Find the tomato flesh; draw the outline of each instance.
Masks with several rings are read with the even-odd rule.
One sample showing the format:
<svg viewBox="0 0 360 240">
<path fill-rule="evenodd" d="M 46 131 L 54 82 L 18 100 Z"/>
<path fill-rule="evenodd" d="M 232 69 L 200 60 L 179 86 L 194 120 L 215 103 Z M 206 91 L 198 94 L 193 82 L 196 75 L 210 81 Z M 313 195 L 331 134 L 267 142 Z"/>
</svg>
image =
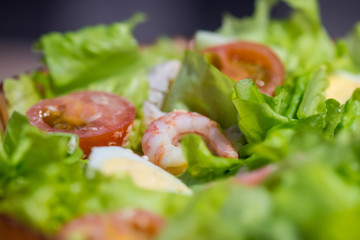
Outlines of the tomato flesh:
<svg viewBox="0 0 360 240">
<path fill-rule="evenodd" d="M 208 48 L 203 50 L 202 51 L 211 63 L 226 75 L 233 79 L 235 82 L 243 79 L 253 79 L 261 92 L 269 95 L 273 95 L 275 91 L 275 88 L 283 83 L 285 76 L 285 69 L 280 59 L 266 46 L 257 43 L 241 41 L 227 44 Z"/>
<path fill-rule="evenodd" d="M 62 130 L 77 130 L 87 126 L 87 122 L 81 115 L 81 110 L 86 108 L 88 112 L 93 112 L 92 106 L 81 101 L 75 100 L 71 102 L 68 102 L 69 99 L 65 99 L 68 100 L 63 102 L 65 103 L 55 106 L 50 107 L 46 107 L 38 114 L 43 120 L 46 124 L 55 129 Z"/>
<path fill-rule="evenodd" d="M 51 132 L 65 132 L 75 134 L 79 136 L 79 144 L 86 157 L 91 152 L 91 148 L 95 146 L 122 146 L 126 145 L 131 132 L 135 116 L 135 108 L 129 101 L 117 95 L 110 93 L 95 91 L 78 91 L 61 97 L 43 100 L 34 105 L 28 110 L 26 114 L 32 125 L 44 131 Z"/>
<path fill-rule="evenodd" d="M 154 239 L 164 227 L 164 220 L 159 216 L 143 210 L 137 210 L 128 209 L 108 214 L 88 215 L 71 221 L 63 226 L 57 234 L 56 239 L 59 240 L 71 239 L 76 236 L 82 239 L 105 240 L 128 239 L 139 240 Z"/>
</svg>

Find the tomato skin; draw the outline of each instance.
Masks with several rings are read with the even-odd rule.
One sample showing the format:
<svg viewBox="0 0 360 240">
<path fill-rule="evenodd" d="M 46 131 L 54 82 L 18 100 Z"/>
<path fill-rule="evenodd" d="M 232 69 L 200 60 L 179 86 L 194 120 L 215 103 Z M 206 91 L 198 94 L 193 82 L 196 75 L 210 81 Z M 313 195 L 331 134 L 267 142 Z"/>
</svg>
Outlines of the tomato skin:
<svg viewBox="0 0 360 240">
<path fill-rule="evenodd" d="M 272 50 L 265 46 L 257 43 L 242 41 L 239 41 L 207 48 L 200 52 L 206 55 L 209 55 L 211 61 L 218 69 L 231 78 L 236 81 L 248 78 L 254 78 L 254 71 L 261 71 L 260 76 L 264 79 L 253 79 L 259 88 L 260 91 L 266 94 L 273 95 L 277 86 L 282 85 L 285 77 L 285 70 L 281 61 L 278 57 Z M 259 73 L 255 73 L 255 75 L 259 75 Z"/>
<path fill-rule="evenodd" d="M 88 215 L 70 221 L 63 226 L 55 237 L 56 240 L 62 240 L 69 239 L 73 236 L 81 236 L 85 239 L 102 240 L 115 240 L 119 239 L 138 240 L 154 239 L 161 231 L 164 227 L 165 223 L 164 219 L 152 213 L 143 210 L 133 209 L 125 209 L 114 213 L 106 214 Z"/>
<path fill-rule="evenodd" d="M 86 137 L 80 137 L 79 140 L 79 145 L 80 147 L 83 151 L 87 157 L 90 153 L 92 148 L 96 146 L 120 146 L 124 147 L 127 145 L 131 132 L 133 126 L 133 122 L 129 122 L 129 123 L 123 125 L 122 128 L 119 128 L 112 131 L 107 132 L 101 135 L 97 135 Z M 116 136 L 120 133 L 119 132 L 124 135 L 122 137 L 118 137 Z"/>
<path fill-rule="evenodd" d="M 130 102 L 120 96 L 111 93 L 96 91 L 78 91 L 67 95 L 55 98 L 42 100 L 28 109 L 26 114 L 31 124 L 41 130 L 48 132 L 65 132 L 74 134 L 79 136 L 79 146 L 87 157 L 90 153 L 93 146 L 124 146 L 126 145 L 131 132 L 135 116 L 135 108 Z"/>
</svg>

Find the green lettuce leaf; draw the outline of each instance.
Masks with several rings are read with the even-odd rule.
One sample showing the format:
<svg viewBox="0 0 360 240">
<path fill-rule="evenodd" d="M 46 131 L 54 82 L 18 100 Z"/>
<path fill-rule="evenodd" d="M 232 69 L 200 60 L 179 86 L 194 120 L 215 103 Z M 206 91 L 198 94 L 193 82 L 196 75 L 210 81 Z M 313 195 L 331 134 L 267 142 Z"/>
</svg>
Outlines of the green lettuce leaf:
<svg viewBox="0 0 360 240">
<path fill-rule="evenodd" d="M 188 164 L 188 167 L 186 171 L 181 177 L 184 182 L 188 184 L 196 184 L 208 182 L 218 179 L 228 177 L 233 175 L 244 165 L 241 159 L 236 159 L 226 158 L 214 156 L 209 150 L 204 142 L 200 136 L 191 134 L 184 137 L 181 142 L 182 150 L 185 158 Z"/>
<path fill-rule="evenodd" d="M 340 38 L 335 41 L 336 47 L 336 59 L 329 64 L 329 70 L 336 72 L 337 71 L 342 72 L 346 72 L 358 74 L 360 71 L 360 65 L 356 63 L 356 62 L 353 56 L 352 49 L 348 46 L 347 41 L 347 40 L 343 38 Z"/>
<path fill-rule="evenodd" d="M 349 131 L 356 132 L 359 130 L 360 124 L 360 89 L 356 89 L 353 93 L 352 97 L 347 101 L 344 107 L 342 118 L 338 128 L 339 130 L 343 130 L 345 129 Z"/>
<path fill-rule="evenodd" d="M 35 74 L 34 73 L 26 75 L 22 73 L 17 79 L 9 78 L 4 80 L 3 87 L 4 94 L 8 104 L 7 105 L 8 114 L 11 115 L 15 111 L 25 114 L 25 113 L 29 107 L 41 100 L 41 96 L 36 87 L 33 78 Z"/>
<path fill-rule="evenodd" d="M 338 133 L 340 124 L 343 118 L 343 106 L 333 99 L 330 99 L 325 102 L 325 108 L 322 113 L 313 115 L 302 119 L 289 121 L 288 123 L 280 124 L 274 127 L 267 132 L 264 141 L 252 143 L 242 150 L 242 154 L 246 156 L 252 156 L 244 161 L 249 169 L 253 169 L 258 168 L 272 162 L 278 162 L 283 160 L 288 154 L 290 150 L 289 142 L 297 131 L 311 131 L 319 133 L 328 138 L 333 138 Z"/>
<path fill-rule="evenodd" d="M 6 163 L 6 172 L 1 169 L 0 213 L 9 215 L 34 228 L 48 234 L 53 233 L 66 222 L 78 216 L 86 214 L 114 211 L 122 208 L 133 207 L 151 211 L 167 217 L 179 211 L 182 205 L 187 201 L 188 197 L 170 193 L 154 192 L 137 188 L 128 178 L 106 177 L 95 172 L 85 176 L 85 160 L 81 159 L 82 153 L 75 140 L 74 146 L 68 143 L 76 136 L 68 134 L 49 134 L 42 132 L 28 123 L 26 117 L 15 112 L 9 121 L 8 130 L 5 137 Z M 2 166 L 4 162 L 1 158 L 0 165 Z"/>
<path fill-rule="evenodd" d="M 6 182 L 7 176 L 9 172 L 10 170 L 11 172 L 11 163 L 10 163 L 8 154 L 5 149 L 5 147 L 3 143 L 4 141 L 2 135 L 0 138 L 0 187 L 0 196 L 2 195 L 3 187 L 3 183 Z"/>
<path fill-rule="evenodd" d="M 333 137 L 337 133 L 337 129 L 341 121 L 342 121 L 343 113 L 344 106 L 340 105 L 340 103 L 333 99 L 328 99 L 325 103 L 325 109 L 326 107 L 325 113 L 321 114 L 324 119 L 324 125 L 322 129 L 325 136 Z"/>
<path fill-rule="evenodd" d="M 288 81 L 289 85 L 289 86 L 285 85 L 283 88 L 289 92 L 288 94 L 287 105 L 285 112 L 282 112 L 282 114 L 289 118 L 293 119 L 297 118 L 297 112 L 302 101 L 302 98 L 305 91 L 307 85 L 308 79 L 306 75 L 303 75 L 299 76 L 293 77 L 292 81 Z"/>
<path fill-rule="evenodd" d="M 183 211 L 173 217 L 160 239 L 305 239 L 356 239 L 360 236 L 360 232 L 356 226 L 360 221 L 359 215 L 360 209 L 360 190 L 356 182 L 351 181 L 351 175 L 360 171 L 358 157 L 354 150 L 359 149 L 359 137 L 355 138 L 351 135 L 344 135 L 334 140 L 324 137 L 319 132 L 298 130 L 292 133 L 288 143 L 289 148 L 285 158 L 277 166 L 277 171 L 260 186 L 246 187 L 238 185 L 231 181 L 223 181 L 198 189 L 193 197 L 187 204 Z M 354 141 L 354 146 L 348 143 Z"/>
<path fill-rule="evenodd" d="M 235 82 L 223 74 L 212 65 L 202 56 L 194 52 L 187 51 L 185 55 L 180 72 L 173 83 L 165 101 L 164 104 L 163 110 L 168 112 L 177 109 L 183 109 L 200 113 L 219 123 L 224 129 L 236 124 L 236 110 L 233 105 L 231 99 L 234 83 Z"/>
<path fill-rule="evenodd" d="M 275 181 L 280 181 L 274 189 L 274 197 L 278 210 L 287 217 L 298 230 L 298 234 L 304 239 L 344 239 L 340 232 L 345 231 L 350 233 L 344 238 L 353 239 L 360 234 L 358 230 L 351 227 L 353 223 L 359 221 L 358 215 L 359 211 L 359 188 L 347 182 L 339 172 L 338 173 L 341 162 L 347 162 L 352 166 L 356 161 L 353 154 L 351 156 L 351 148 L 347 146 L 327 140 L 312 132 L 298 132 L 292 139 L 290 153 L 285 160 L 287 167 L 282 170 Z M 356 170 L 358 173 L 358 166 Z"/>
<path fill-rule="evenodd" d="M 10 163 L 17 168 L 16 170 L 18 174 L 24 174 L 24 172 L 32 172 L 34 167 L 30 160 L 24 161 L 24 159 L 35 159 L 40 166 L 44 163 L 51 161 L 58 161 L 63 160 L 71 162 L 70 160 L 74 158 L 80 159 L 83 155 L 81 150 L 79 149 L 77 137 L 71 134 L 63 133 L 47 134 L 42 132 L 38 129 L 30 125 L 28 120 L 24 115 L 14 112 L 10 119 L 9 119 L 4 140 L 4 148 L 7 154 Z M 47 146 L 47 151 L 41 148 L 43 146 Z M 73 143 L 69 143 L 73 137 Z"/>
<path fill-rule="evenodd" d="M 129 143 L 127 147 L 133 151 L 138 154 L 143 155 L 141 143 L 142 139 L 143 136 L 147 126 L 144 123 L 143 118 L 143 114 L 142 116 L 143 110 L 142 112 L 141 110 L 137 112 L 132 131 L 129 139 Z"/>
<path fill-rule="evenodd" d="M 358 68 L 360 68 L 360 22 L 359 21 L 354 27 L 351 33 L 345 38 L 345 42 L 347 45 L 349 49 L 350 54 Z"/>
<path fill-rule="evenodd" d="M 307 125 L 312 126 L 317 124 L 320 129 L 325 128 L 325 122 L 330 123 L 332 119 L 329 117 L 324 121 L 318 117 L 324 116 L 330 112 L 330 108 L 325 104 L 325 92 L 328 82 L 326 70 L 320 69 L 308 72 L 288 78 L 283 85 L 277 89 L 275 97 L 271 97 L 259 92 L 257 87 L 250 79 L 238 81 L 235 85 L 233 97 L 233 102 L 238 112 L 238 126 L 244 135 L 249 143 L 260 142 L 264 140 L 268 131 L 277 126 L 281 128 L 286 125 L 288 128 L 295 127 L 295 125 Z M 329 132 L 334 132 L 339 121 L 336 121 L 336 125 Z M 339 104 L 334 100 L 333 105 L 339 108 Z M 295 123 L 300 119 L 306 119 L 306 120 Z"/>
<path fill-rule="evenodd" d="M 245 135 L 246 139 L 249 143 L 262 141 L 265 137 L 268 130 L 277 125 L 288 122 L 290 120 L 283 116 L 278 113 L 273 109 L 275 104 L 272 98 L 262 93 L 260 93 L 257 87 L 252 80 L 241 80 L 236 83 L 233 98 L 233 102 L 238 112 L 238 125 L 241 132 Z"/>
<path fill-rule="evenodd" d="M 322 112 L 324 107 L 325 97 L 325 91 L 329 84 L 328 82 L 327 75 L 325 70 L 320 69 L 311 74 L 310 74 L 308 83 L 305 90 L 302 98 L 301 103 L 297 112 L 297 116 L 299 119 L 313 115 Z"/>
<path fill-rule="evenodd" d="M 19 137 L 21 134 L 26 125 L 29 125 L 29 122 L 27 118 L 23 115 L 17 112 L 14 112 L 11 116 L 8 122 L 4 139 L 4 147 L 7 153 L 13 153 L 18 145 L 19 145 L 19 142 L 20 138 Z"/>
<path fill-rule="evenodd" d="M 43 51 L 45 62 L 49 69 L 55 90 L 61 92 L 77 87 L 80 87 L 94 81 L 106 79 L 109 76 L 126 71 L 126 66 L 131 67 L 136 62 L 138 53 L 137 50 L 137 43 L 131 33 L 134 26 L 139 22 L 143 20 L 143 16 L 138 15 L 126 23 L 117 23 L 107 26 L 101 25 L 94 27 L 85 28 L 79 31 L 65 34 L 55 33 L 48 34 L 42 37 L 37 44 L 37 48 Z"/>
<path fill-rule="evenodd" d="M 262 239 L 266 238 L 271 239 L 265 233 L 269 227 L 270 221 L 268 221 L 273 209 L 270 196 L 263 188 L 247 188 L 239 186 L 235 186 L 225 182 L 220 182 L 199 190 L 187 205 L 182 213 L 174 217 L 159 239 L 215 239 Z"/>
</svg>

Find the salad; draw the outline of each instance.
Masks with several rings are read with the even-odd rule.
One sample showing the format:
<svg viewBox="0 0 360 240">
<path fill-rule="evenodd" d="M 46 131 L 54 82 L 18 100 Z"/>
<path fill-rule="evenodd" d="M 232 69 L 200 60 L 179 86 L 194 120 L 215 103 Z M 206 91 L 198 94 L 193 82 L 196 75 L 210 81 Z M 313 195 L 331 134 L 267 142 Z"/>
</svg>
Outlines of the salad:
<svg viewBox="0 0 360 240">
<path fill-rule="evenodd" d="M 43 68 L 4 80 L 3 91 L 7 105 L 6 114 L 1 114 L 6 127 L 0 138 L 0 235 L 25 239 L 307 239 L 360 239 L 360 147 L 360 23 L 344 38 L 332 40 L 322 25 L 317 0 L 283 0 L 293 11 L 286 19 L 270 19 L 271 10 L 279 1 L 257 0 L 253 16 L 241 19 L 225 14 L 221 27 L 215 31 L 197 31 L 191 42 L 163 37 L 151 45 L 140 46 L 131 31 L 145 19 L 140 13 L 125 22 L 90 27 L 67 33 L 48 33 L 35 42 L 35 48 L 42 53 Z"/>
</svg>

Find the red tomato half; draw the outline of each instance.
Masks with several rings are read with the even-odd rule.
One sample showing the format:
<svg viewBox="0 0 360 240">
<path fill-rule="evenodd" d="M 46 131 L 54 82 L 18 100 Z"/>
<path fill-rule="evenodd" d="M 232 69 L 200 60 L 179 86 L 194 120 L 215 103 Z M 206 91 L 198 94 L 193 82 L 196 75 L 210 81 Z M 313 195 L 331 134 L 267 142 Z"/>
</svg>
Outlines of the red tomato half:
<svg viewBox="0 0 360 240">
<path fill-rule="evenodd" d="M 81 148 L 86 156 L 91 152 L 91 148 L 95 146 L 124 146 L 127 142 L 131 132 L 135 116 L 135 108 L 129 101 L 117 95 L 110 93 L 95 91 L 78 91 L 61 97 L 43 100 L 34 105 L 28 110 L 26 114 L 32 125 L 42 130 L 49 132 L 65 132 L 75 134 L 79 136 L 79 144 Z"/>
<path fill-rule="evenodd" d="M 153 239 L 158 236 L 161 231 L 164 227 L 165 221 L 160 217 L 152 213 L 142 210 L 125 209 L 111 214 L 102 214 L 85 216 L 72 220 L 63 226 L 55 237 L 56 240 L 75 239 L 75 236 L 83 238 L 80 239 L 105 240 L 116 240 L 120 239 L 133 240 L 142 240 Z"/>
<path fill-rule="evenodd" d="M 276 87 L 283 84 L 285 76 L 285 71 L 282 62 L 272 50 L 265 46 L 257 43 L 240 41 L 208 48 L 202 51 L 217 68 L 235 81 L 238 81 L 244 79 L 253 79 L 257 86 L 259 87 L 260 91 L 269 95 L 273 95 Z"/>
</svg>

